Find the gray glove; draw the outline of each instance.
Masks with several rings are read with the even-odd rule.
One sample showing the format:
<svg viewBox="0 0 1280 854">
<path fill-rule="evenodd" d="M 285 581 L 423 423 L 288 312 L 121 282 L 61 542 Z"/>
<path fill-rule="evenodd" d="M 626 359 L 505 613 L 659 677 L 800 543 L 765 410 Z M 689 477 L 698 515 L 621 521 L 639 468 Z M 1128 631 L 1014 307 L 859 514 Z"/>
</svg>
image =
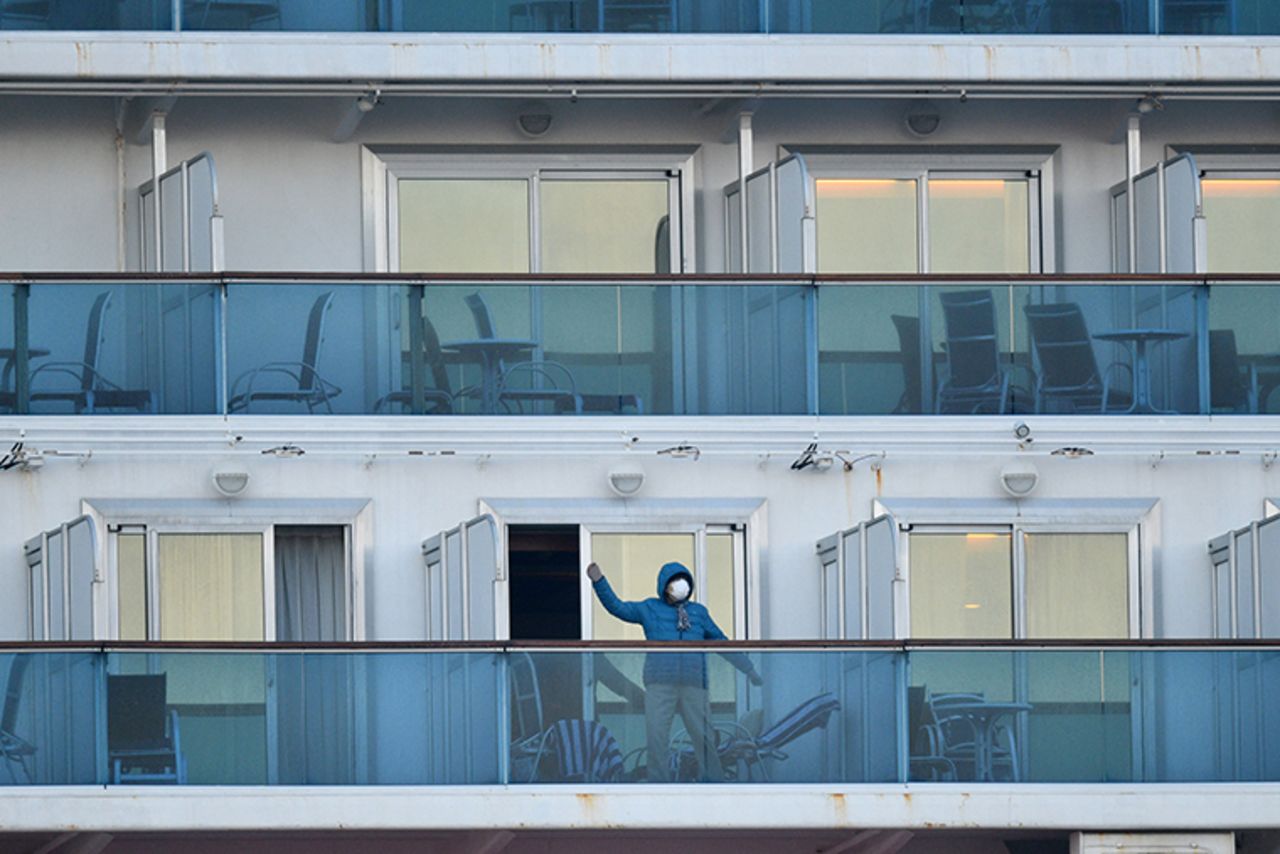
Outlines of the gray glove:
<svg viewBox="0 0 1280 854">
<path fill-rule="evenodd" d="M 593 582 L 595 582 L 603 578 L 603 574 L 597 563 L 591 562 L 587 568 L 586 572 L 589 579 Z"/>
</svg>

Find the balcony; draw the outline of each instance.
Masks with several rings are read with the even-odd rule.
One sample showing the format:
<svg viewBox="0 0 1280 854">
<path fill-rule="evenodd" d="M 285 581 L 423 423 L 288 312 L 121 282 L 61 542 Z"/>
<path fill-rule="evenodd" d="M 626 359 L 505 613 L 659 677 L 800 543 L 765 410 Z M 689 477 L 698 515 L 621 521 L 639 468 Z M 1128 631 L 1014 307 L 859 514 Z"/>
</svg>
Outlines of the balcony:
<svg viewBox="0 0 1280 854">
<path fill-rule="evenodd" d="M 249 786 L 439 786 L 723 781 L 736 784 L 1073 783 L 1280 782 L 1280 746 L 1272 736 L 1280 725 L 1280 648 L 1273 644 L 1227 645 L 1152 644 L 930 647 L 898 644 L 801 644 L 742 644 L 707 647 L 422 645 L 277 649 L 211 645 L 27 648 L 11 644 L 0 656 L 6 683 L 1 784 L 41 786 L 146 783 Z M 655 772 L 644 709 L 657 689 L 642 682 L 647 659 L 652 670 L 707 670 L 709 721 L 718 762 L 706 762 L 712 741 L 690 736 L 677 715 Z M 764 678 L 755 686 L 732 665 L 747 657 Z"/>
<path fill-rule="evenodd" d="M 1264 279 L 1038 277 L 1034 279 L 918 277 L 896 281 L 855 278 L 759 278 L 491 279 L 234 277 L 129 279 L 106 276 L 77 281 L 46 277 L 0 280 L 0 415 L 180 414 L 193 415 L 740 415 L 1255 414 L 1280 412 L 1280 339 L 1269 319 L 1280 314 L 1280 289 Z"/>
<path fill-rule="evenodd" d="M 390 0 L 337 0 L 321 4 L 298 0 L 82 0 L 73 4 L 51 0 L 3 0 L 0 4 L 0 29 L 175 31 L 433 32 L 516 33 L 770 33 L 955 35 L 968 34 L 1126 34 L 1259 35 L 1280 33 L 1280 14 L 1268 0 L 863 0 L 843 3 L 820 0 L 720 0 L 711 3 L 688 0 L 453 0 L 429 4 Z"/>
</svg>

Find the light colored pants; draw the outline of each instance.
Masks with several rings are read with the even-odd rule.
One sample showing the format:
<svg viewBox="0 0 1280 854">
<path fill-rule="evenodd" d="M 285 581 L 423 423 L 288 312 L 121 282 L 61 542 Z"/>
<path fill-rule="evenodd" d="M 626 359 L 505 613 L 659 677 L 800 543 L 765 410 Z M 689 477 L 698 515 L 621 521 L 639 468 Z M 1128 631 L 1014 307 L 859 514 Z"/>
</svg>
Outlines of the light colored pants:
<svg viewBox="0 0 1280 854">
<path fill-rule="evenodd" d="M 715 734 L 709 723 L 709 704 L 708 691 L 704 688 L 665 683 L 653 683 L 645 686 L 645 708 L 648 758 L 647 763 L 647 775 L 650 782 L 670 782 L 672 774 L 670 763 L 670 740 L 672 723 L 677 710 L 681 716 L 697 761 L 702 781 L 715 782 L 722 780 L 723 773 L 715 745 Z"/>
</svg>

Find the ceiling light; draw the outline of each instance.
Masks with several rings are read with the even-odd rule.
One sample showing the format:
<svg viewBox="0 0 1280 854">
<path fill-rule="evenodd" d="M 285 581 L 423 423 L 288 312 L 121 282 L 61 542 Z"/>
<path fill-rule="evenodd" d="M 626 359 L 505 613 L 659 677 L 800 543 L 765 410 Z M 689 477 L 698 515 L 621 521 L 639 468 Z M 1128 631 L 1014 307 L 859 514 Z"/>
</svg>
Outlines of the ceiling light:
<svg viewBox="0 0 1280 854">
<path fill-rule="evenodd" d="M 531 102 L 521 106 L 517 118 L 517 128 L 525 135 L 532 138 L 544 136 L 551 129 L 553 117 L 549 106 L 543 102 Z"/>
<path fill-rule="evenodd" d="M 1034 465 L 1028 461 L 1013 461 L 1003 467 L 1000 474 L 1001 485 L 1007 493 L 1016 498 L 1021 498 L 1030 494 L 1036 487 L 1038 483 L 1038 471 Z"/>
<path fill-rule="evenodd" d="M 928 100 L 911 105 L 905 116 L 905 125 L 911 134 L 918 137 L 926 137 L 932 135 L 940 128 L 941 118 L 936 104 Z"/>
<path fill-rule="evenodd" d="M 215 490 L 220 494 L 229 498 L 239 497 L 246 491 L 250 478 L 249 472 L 241 471 L 215 471 L 212 476 L 212 480 Z"/>
<path fill-rule="evenodd" d="M 624 464 L 616 467 L 608 473 L 608 483 L 611 490 L 620 497 L 628 498 L 633 496 L 639 492 L 645 481 L 645 472 L 640 466 L 633 464 Z"/>
</svg>

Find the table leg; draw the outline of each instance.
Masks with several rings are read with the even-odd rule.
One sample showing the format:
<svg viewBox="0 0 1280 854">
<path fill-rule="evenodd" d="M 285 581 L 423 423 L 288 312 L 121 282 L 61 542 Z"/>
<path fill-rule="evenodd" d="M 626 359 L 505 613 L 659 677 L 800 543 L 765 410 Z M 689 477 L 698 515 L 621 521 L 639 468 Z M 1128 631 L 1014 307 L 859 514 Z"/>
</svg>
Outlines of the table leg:
<svg viewBox="0 0 1280 854">
<path fill-rule="evenodd" d="M 483 414 L 497 414 L 499 393 L 498 387 L 499 379 L 499 366 L 496 359 L 486 355 L 483 360 L 482 367 L 481 407 Z"/>
</svg>

